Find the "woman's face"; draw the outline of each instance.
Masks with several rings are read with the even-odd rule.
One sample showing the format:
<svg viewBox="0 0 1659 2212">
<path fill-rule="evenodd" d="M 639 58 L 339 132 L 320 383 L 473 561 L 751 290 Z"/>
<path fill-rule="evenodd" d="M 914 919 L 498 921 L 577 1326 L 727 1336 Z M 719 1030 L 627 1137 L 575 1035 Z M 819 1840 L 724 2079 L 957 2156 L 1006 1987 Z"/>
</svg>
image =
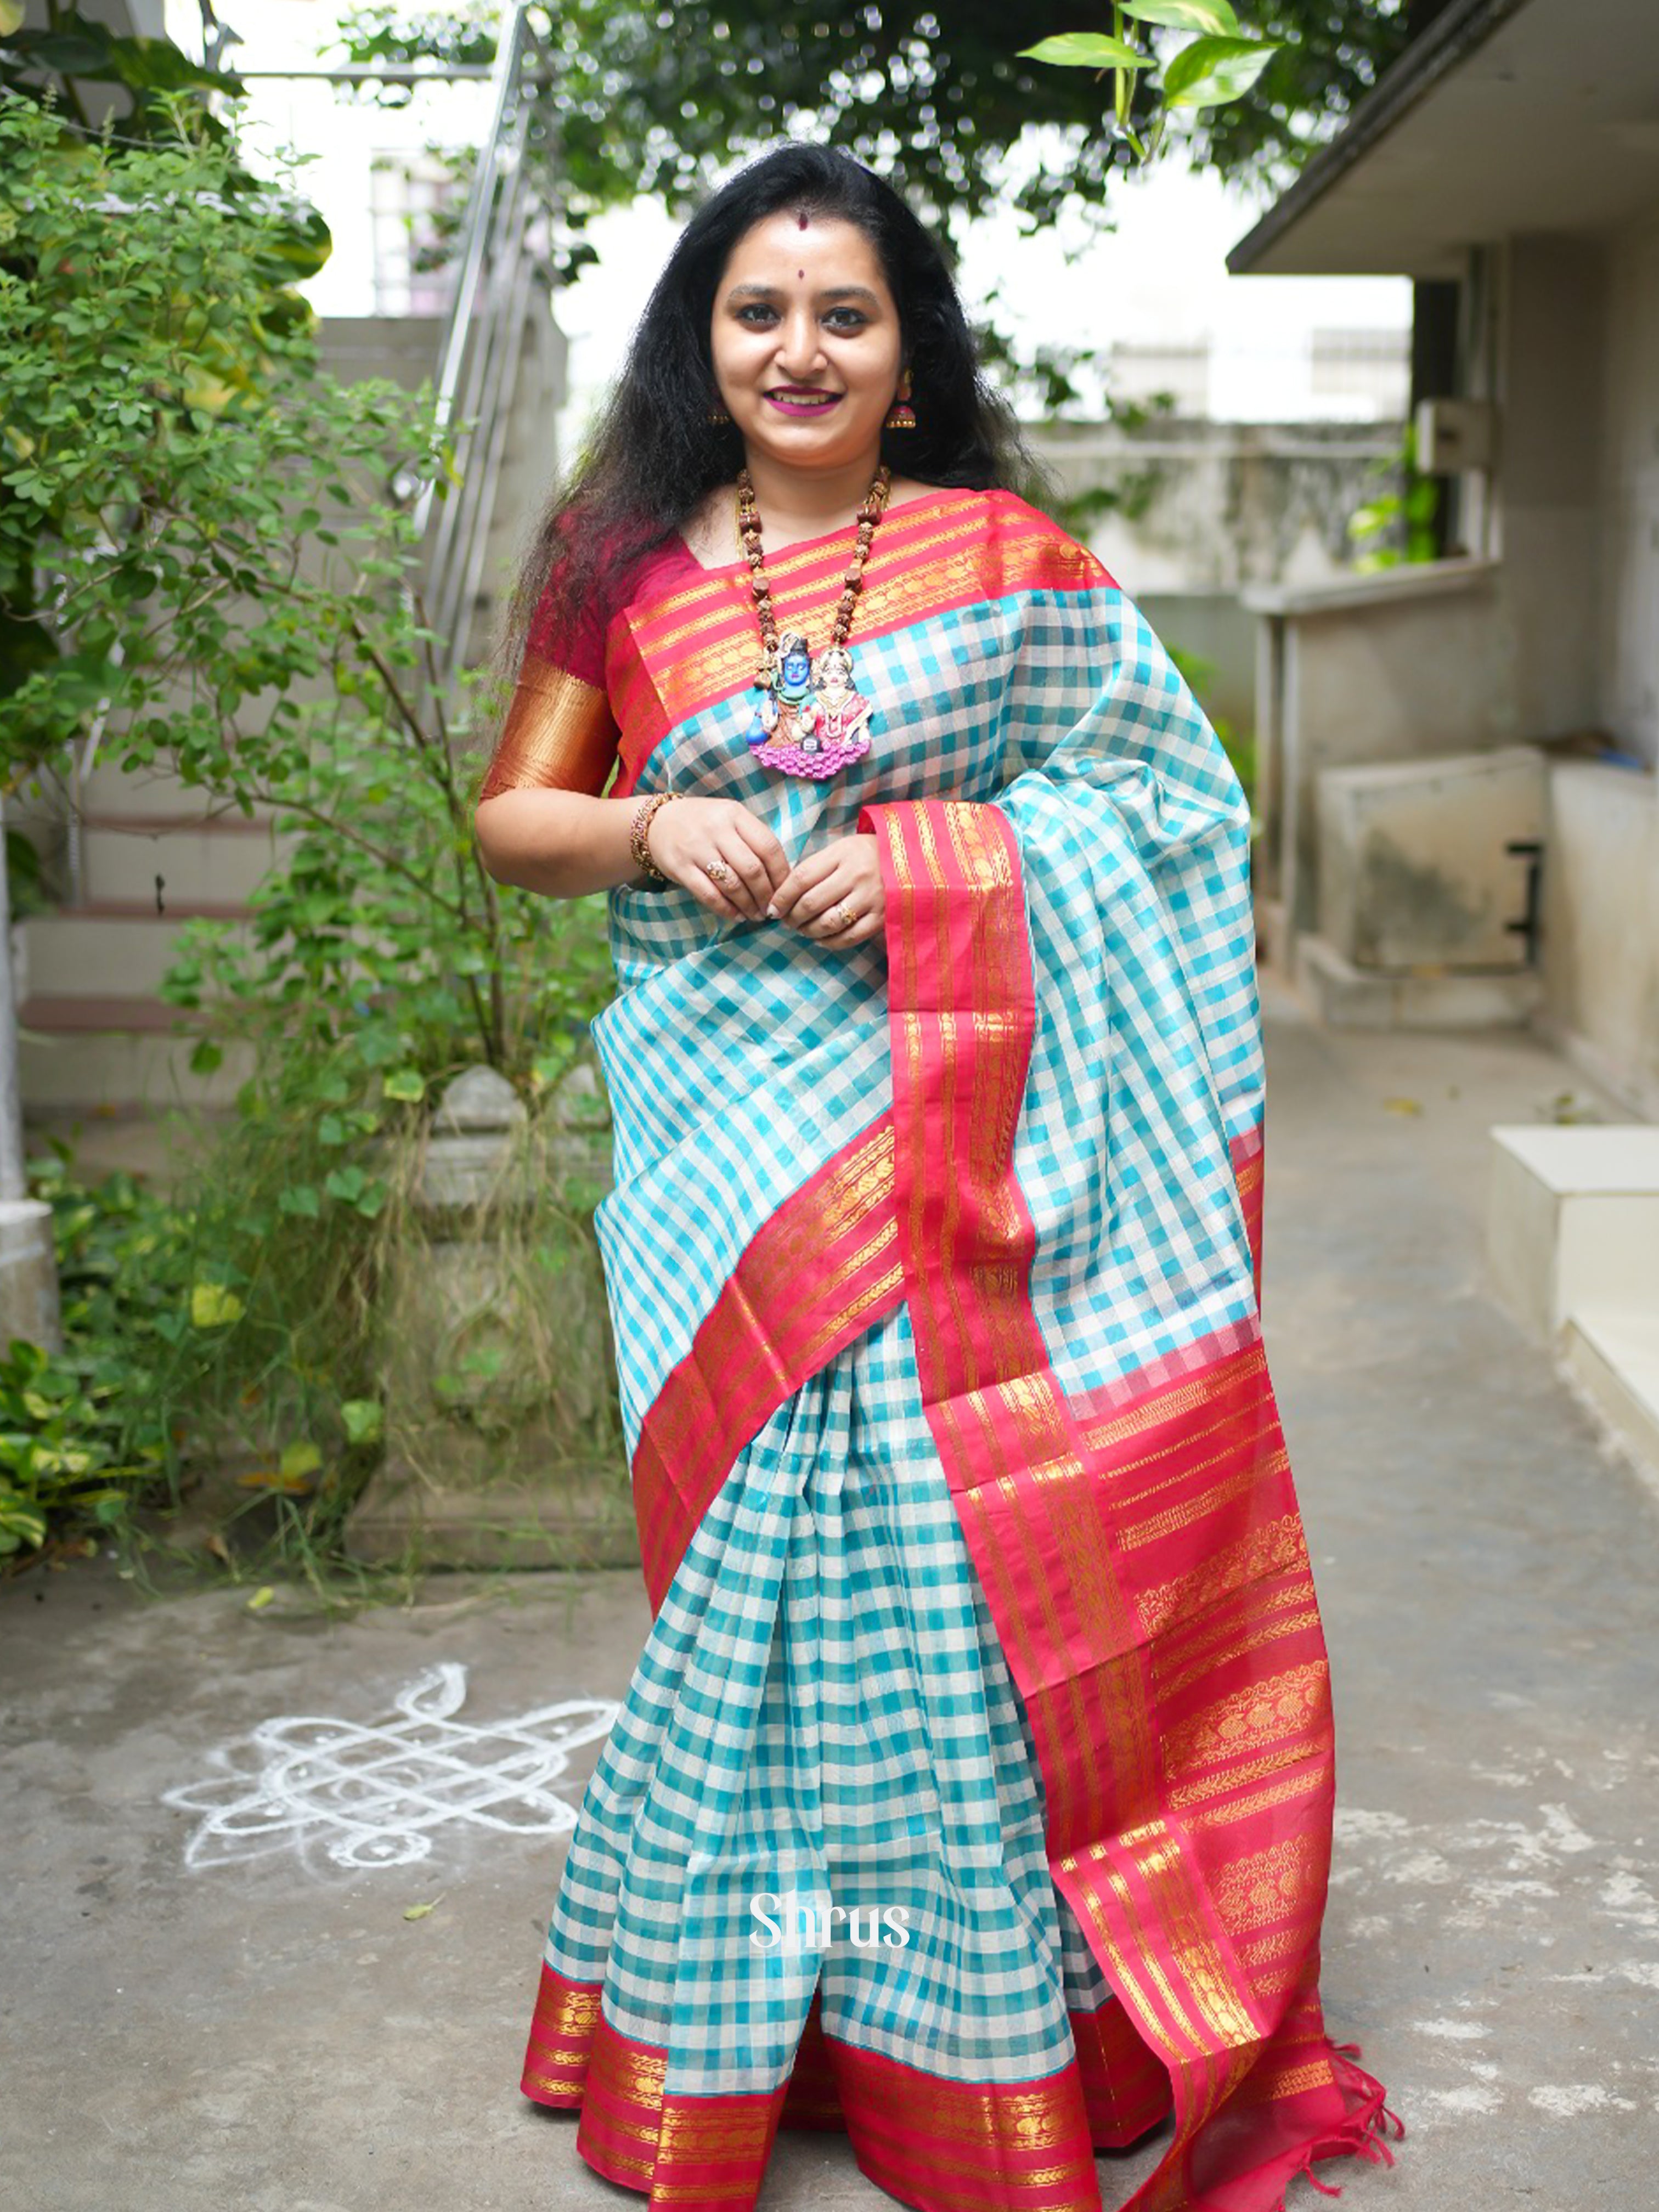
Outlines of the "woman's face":
<svg viewBox="0 0 1659 2212">
<path fill-rule="evenodd" d="M 716 290 L 710 328 L 713 365 L 721 398 L 750 449 L 788 465 L 818 470 L 846 465 L 867 454 L 873 468 L 884 420 L 896 396 L 901 369 L 900 319 L 875 247 L 857 227 L 842 219 L 799 216 L 784 210 L 755 224 L 735 242 Z M 803 395 L 791 402 L 790 386 Z"/>
</svg>

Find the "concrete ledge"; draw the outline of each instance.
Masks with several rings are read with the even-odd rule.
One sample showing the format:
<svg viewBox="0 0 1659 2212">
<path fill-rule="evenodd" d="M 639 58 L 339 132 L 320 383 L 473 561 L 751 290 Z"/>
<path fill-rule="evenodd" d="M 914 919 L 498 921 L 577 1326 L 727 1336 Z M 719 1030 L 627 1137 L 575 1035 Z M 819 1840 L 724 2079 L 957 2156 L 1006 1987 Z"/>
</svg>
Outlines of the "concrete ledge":
<svg viewBox="0 0 1659 2212">
<path fill-rule="evenodd" d="M 1335 1026 L 1380 1029 L 1457 1029 L 1524 1026 L 1542 999 L 1542 976 L 1535 969 L 1465 969 L 1422 968 L 1404 971 L 1360 969 L 1317 933 L 1298 931 L 1295 942 L 1294 983 L 1320 1018 Z"/>
<path fill-rule="evenodd" d="M 1300 585 L 1261 585 L 1245 587 L 1239 594 L 1242 604 L 1254 613 L 1306 618 L 1369 606 L 1395 606 L 1402 603 L 1466 591 L 1492 582 L 1500 571 L 1501 562 L 1487 556 L 1450 556 L 1431 562 L 1401 563 L 1391 568 L 1347 574 Z"/>
<path fill-rule="evenodd" d="M 374 1477 L 347 1524 L 346 1548 L 358 1560 L 418 1571 L 439 1567 L 579 1568 L 638 1566 L 641 1556 L 631 1494 L 616 1468 L 567 1469 L 544 1485 L 494 1485 L 486 1489 L 441 1487 L 385 1468 Z"/>
<path fill-rule="evenodd" d="M 1610 1306 L 1659 1314 L 1659 1125 L 1496 1125 L 1492 1129 L 1486 1245 L 1490 1285 L 1495 1296 L 1536 1341 L 1553 1346 L 1565 1322 L 1583 1310 Z"/>
</svg>

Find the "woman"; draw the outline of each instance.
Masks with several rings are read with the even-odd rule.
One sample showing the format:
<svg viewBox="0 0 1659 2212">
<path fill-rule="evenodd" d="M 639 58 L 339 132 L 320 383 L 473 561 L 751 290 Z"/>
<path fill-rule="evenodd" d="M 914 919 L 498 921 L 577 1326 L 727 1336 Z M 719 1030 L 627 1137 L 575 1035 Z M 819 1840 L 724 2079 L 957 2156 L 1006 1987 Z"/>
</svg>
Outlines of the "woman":
<svg viewBox="0 0 1659 2212">
<path fill-rule="evenodd" d="M 508 651 L 519 677 L 476 816 L 491 873 L 558 897 L 605 889 L 619 991 L 594 1026 L 615 1116 L 616 1185 L 598 1212 L 653 1628 L 585 1799 L 552 1913 L 521 2087 L 539 2103 L 580 2109 L 576 2148 L 599 2172 L 684 2212 L 743 2212 L 756 2203 L 778 2124 L 845 2128 L 864 2173 L 925 2212 L 1069 2212 L 1101 2204 L 1093 2152 L 1174 2125 L 1134 2207 L 1265 2212 L 1316 2157 L 1388 2158 L 1382 2087 L 1325 2036 L 1316 1986 L 1334 1780 L 1326 1649 L 1260 1333 L 1262 1085 L 1244 793 L 1215 734 L 1144 620 L 1099 564 L 1015 488 L 1035 481 L 1010 414 L 988 388 L 939 250 L 890 187 L 832 149 L 789 143 L 744 169 L 688 226 L 648 303 L 609 409 L 542 533 Z"/>
</svg>

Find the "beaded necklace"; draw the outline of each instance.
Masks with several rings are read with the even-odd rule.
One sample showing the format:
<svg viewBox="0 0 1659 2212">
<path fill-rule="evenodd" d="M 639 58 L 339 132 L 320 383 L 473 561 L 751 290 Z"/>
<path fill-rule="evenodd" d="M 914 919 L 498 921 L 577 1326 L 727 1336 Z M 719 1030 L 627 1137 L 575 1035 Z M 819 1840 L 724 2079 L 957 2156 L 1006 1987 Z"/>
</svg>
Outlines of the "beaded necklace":
<svg viewBox="0 0 1659 2212">
<path fill-rule="evenodd" d="M 854 687 L 853 661 L 846 644 L 874 532 L 887 505 L 892 471 L 883 463 L 859 509 L 857 542 L 850 556 L 829 643 L 814 663 L 807 638 L 799 632 L 778 633 L 761 549 L 761 523 L 747 466 L 738 471 L 736 501 L 738 537 L 749 565 L 763 652 L 754 682 L 761 693 L 747 741 L 754 759 L 795 775 L 825 779 L 871 750 L 867 723 L 871 705 Z"/>
</svg>

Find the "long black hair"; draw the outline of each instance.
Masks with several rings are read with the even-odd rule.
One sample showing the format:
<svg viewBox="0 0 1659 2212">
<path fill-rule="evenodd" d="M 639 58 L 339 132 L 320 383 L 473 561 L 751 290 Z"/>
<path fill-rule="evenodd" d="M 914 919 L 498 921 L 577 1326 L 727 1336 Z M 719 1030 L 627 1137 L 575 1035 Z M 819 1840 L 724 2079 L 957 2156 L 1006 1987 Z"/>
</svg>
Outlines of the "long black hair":
<svg viewBox="0 0 1659 2212">
<path fill-rule="evenodd" d="M 710 325 L 716 293 L 733 246 L 752 225 L 779 210 L 853 222 L 873 244 L 899 315 L 902 358 L 911 368 L 916 428 L 883 433 L 882 458 L 902 473 L 939 486 L 1010 489 L 1039 504 L 1054 495 L 1045 471 L 1027 447 L 1013 410 L 981 374 L 976 348 L 941 246 L 891 186 L 851 156 L 827 145 L 788 140 L 743 167 L 697 210 L 679 237 L 637 323 L 624 363 L 572 468 L 556 486 L 525 554 L 495 653 L 498 713 L 538 605 L 552 636 L 568 635 L 579 611 L 631 561 L 677 531 L 717 484 L 734 480 L 744 451 L 736 426 L 708 420 L 720 399 L 711 362 Z"/>
</svg>

